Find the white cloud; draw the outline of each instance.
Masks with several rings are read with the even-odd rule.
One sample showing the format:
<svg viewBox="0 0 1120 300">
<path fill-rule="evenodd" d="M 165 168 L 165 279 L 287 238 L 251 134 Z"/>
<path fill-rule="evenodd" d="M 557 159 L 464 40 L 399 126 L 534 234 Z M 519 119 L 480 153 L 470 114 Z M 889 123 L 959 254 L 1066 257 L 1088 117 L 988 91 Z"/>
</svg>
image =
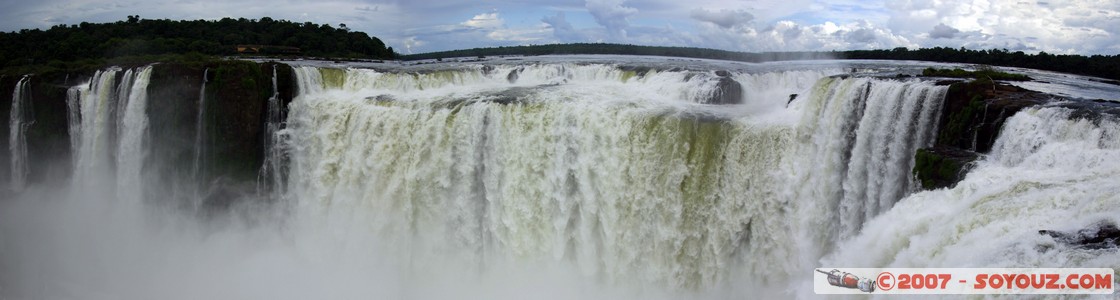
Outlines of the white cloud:
<svg viewBox="0 0 1120 300">
<path fill-rule="evenodd" d="M 470 19 L 459 24 L 468 28 L 483 29 L 491 29 L 503 27 L 504 22 L 499 16 L 497 12 L 493 12 L 491 13 L 485 13 L 476 15 Z"/>
<path fill-rule="evenodd" d="M 562 42 L 573 42 L 585 40 L 585 36 L 575 29 L 570 22 L 568 22 L 563 12 L 557 12 L 555 15 L 543 17 L 541 21 L 546 24 L 547 28 L 551 29 L 555 38 Z"/>
<path fill-rule="evenodd" d="M 606 28 L 611 37 L 617 39 L 625 39 L 626 35 L 626 29 L 629 25 L 629 18 L 638 13 L 638 10 L 632 7 L 623 6 L 624 0 L 586 0 L 585 6 L 589 12 L 599 24 Z"/>
<path fill-rule="evenodd" d="M 335 26 L 344 22 L 349 28 L 376 36 L 395 48 L 423 52 L 485 46 L 551 42 L 608 42 L 703 47 L 750 51 L 832 50 L 905 47 L 933 47 L 1004 48 L 1015 50 L 1110 55 L 1120 53 L 1120 0 L 1019 1 L 963 0 L 762 0 L 740 1 L 714 0 L 642 0 L 526 0 L 512 1 L 486 0 L 335 0 L 315 1 L 295 0 L 275 1 L 253 0 L 236 1 L 214 0 L 154 0 L 135 2 L 112 0 L 43 0 L 39 1 L 0 1 L 0 30 L 8 31 L 84 22 L 113 22 L 138 13 L 144 18 L 203 19 L 272 17 L 300 22 L 307 21 Z"/>
<path fill-rule="evenodd" d="M 711 11 L 701 8 L 692 9 L 690 16 L 694 19 L 714 24 L 724 28 L 728 28 L 736 26 L 749 24 L 754 18 L 754 16 L 745 10 L 733 10 L 723 9 L 719 11 Z"/>
<path fill-rule="evenodd" d="M 918 46 L 905 37 L 895 34 L 890 30 L 865 21 L 859 21 L 842 24 L 827 22 L 811 25 L 803 25 L 788 20 L 778 22 L 766 28 L 760 29 L 748 27 L 731 29 L 710 25 L 701 31 L 701 40 L 720 48 L 739 51 L 767 52 L 772 51 L 822 51 L 856 49 L 887 49 L 897 47 L 914 47 Z"/>
<path fill-rule="evenodd" d="M 406 54 L 410 54 L 414 53 L 413 48 L 417 47 L 421 47 L 428 43 L 418 40 L 416 36 L 411 36 L 402 40 L 407 52 Z"/>
<path fill-rule="evenodd" d="M 520 44 L 543 40 L 547 36 L 549 32 L 547 28 L 541 27 L 540 28 L 518 29 L 505 29 L 505 28 L 494 30 L 487 34 L 487 37 L 496 41 L 505 41 L 516 42 Z"/>
<path fill-rule="evenodd" d="M 1104 0 L 1074 0 L 1064 1 L 1059 5 L 1041 1 L 990 1 L 950 0 L 912 0 L 889 2 L 888 7 L 893 11 L 889 23 L 891 28 L 918 37 L 930 28 L 935 29 L 928 32 L 927 39 L 917 39 L 922 45 L 951 45 L 975 48 L 1007 48 L 1013 50 L 1040 50 L 1049 52 L 1094 54 L 1101 53 L 1115 54 L 1120 35 L 1120 2 Z M 938 31 L 940 25 L 961 31 L 954 34 L 945 27 Z"/>
<path fill-rule="evenodd" d="M 930 38 L 938 39 L 943 38 L 952 38 L 959 34 L 961 31 L 957 29 L 947 25 L 943 23 L 939 23 L 939 24 L 935 26 L 929 34 Z"/>
</svg>

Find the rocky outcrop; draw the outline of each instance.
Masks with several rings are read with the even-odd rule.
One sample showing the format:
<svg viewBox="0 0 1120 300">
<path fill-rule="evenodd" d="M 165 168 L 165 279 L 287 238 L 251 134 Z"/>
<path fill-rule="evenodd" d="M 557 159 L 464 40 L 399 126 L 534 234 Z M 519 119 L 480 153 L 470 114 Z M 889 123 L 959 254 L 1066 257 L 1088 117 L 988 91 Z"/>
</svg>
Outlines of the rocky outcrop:
<svg viewBox="0 0 1120 300">
<path fill-rule="evenodd" d="M 1080 230 L 1076 232 L 1066 232 L 1050 230 L 1038 230 L 1039 234 L 1049 236 L 1059 243 L 1065 244 L 1076 248 L 1091 249 L 1098 249 L 1115 248 L 1120 247 L 1120 229 L 1113 223 L 1109 221 L 1102 221 Z"/>
<path fill-rule="evenodd" d="M 964 178 L 965 175 L 971 167 L 973 162 L 977 160 L 980 156 L 978 153 L 953 147 L 939 146 L 938 147 L 919 149 L 915 155 L 915 163 L 914 172 L 920 183 L 923 189 L 933 189 L 951 187 Z"/>
<path fill-rule="evenodd" d="M 743 101 L 743 89 L 740 83 L 729 77 L 719 77 L 717 85 L 717 91 L 707 103 L 710 104 L 741 104 Z"/>
<path fill-rule="evenodd" d="M 519 78 L 519 74 L 521 70 L 520 68 L 512 70 L 511 70 L 506 77 L 507 81 L 512 84 L 516 82 Z"/>
<path fill-rule="evenodd" d="M 715 77 L 710 73 L 697 73 L 691 72 L 686 74 L 683 80 L 687 82 L 692 80 L 715 81 L 715 88 L 711 93 L 707 99 L 697 99 L 699 103 L 720 105 L 727 104 L 741 104 L 743 101 L 744 91 L 741 84 L 731 77 L 731 72 L 720 70 L 714 72 Z"/>
<path fill-rule="evenodd" d="M 1009 85 L 997 83 L 987 79 L 979 79 L 966 82 L 938 82 L 950 85 L 943 104 L 938 133 L 934 147 L 917 150 L 915 154 L 915 165 L 913 171 L 923 188 L 928 189 L 951 187 L 961 180 L 967 172 L 969 163 L 977 159 L 981 153 L 988 153 L 998 137 L 1004 122 L 1016 113 L 1025 108 L 1049 102 L 1053 96 Z"/>
<path fill-rule="evenodd" d="M 1005 120 L 1024 108 L 1048 102 L 1053 96 L 1008 85 L 995 83 L 990 80 L 981 79 L 968 82 L 951 84 L 945 99 L 940 123 L 937 144 L 983 153 L 988 152 L 994 143 Z"/>
</svg>

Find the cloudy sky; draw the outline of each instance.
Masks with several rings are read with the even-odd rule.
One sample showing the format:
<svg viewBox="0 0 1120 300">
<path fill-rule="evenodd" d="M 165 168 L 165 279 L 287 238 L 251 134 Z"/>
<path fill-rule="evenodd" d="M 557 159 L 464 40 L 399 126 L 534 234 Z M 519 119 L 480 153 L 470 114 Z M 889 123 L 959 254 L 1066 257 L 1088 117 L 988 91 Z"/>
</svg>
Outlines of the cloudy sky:
<svg viewBox="0 0 1120 300">
<path fill-rule="evenodd" d="M 416 53 L 464 48 L 567 42 L 598 42 L 701 47 L 753 52 L 769 51 L 832 50 L 946 46 L 976 49 L 1004 48 L 1012 51 L 1120 55 L 1120 0 L 1059 0 L 1037 1 L 997 0 L 675 0 L 522 0 L 500 1 L 478 0 L 11 0 L 0 0 L 0 30 L 9 31 L 83 22 L 111 22 L 136 14 L 148 19 L 219 19 L 225 17 L 257 19 L 263 17 L 346 26 L 378 36 L 400 53 Z"/>
</svg>

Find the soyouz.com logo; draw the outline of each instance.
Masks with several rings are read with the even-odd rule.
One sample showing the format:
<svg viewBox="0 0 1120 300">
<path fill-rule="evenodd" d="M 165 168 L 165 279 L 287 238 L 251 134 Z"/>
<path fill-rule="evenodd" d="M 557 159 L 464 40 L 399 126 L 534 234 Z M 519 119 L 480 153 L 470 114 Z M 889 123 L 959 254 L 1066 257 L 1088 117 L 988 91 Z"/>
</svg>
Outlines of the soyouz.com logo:
<svg viewBox="0 0 1120 300">
<path fill-rule="evenodd" d="M 814 271 L 814 291 L 818 294 L 1014 294 L 1113 294 L 1117 278 L 1113 269 L 1109 268 L 819 268 Z"/>
</svg>

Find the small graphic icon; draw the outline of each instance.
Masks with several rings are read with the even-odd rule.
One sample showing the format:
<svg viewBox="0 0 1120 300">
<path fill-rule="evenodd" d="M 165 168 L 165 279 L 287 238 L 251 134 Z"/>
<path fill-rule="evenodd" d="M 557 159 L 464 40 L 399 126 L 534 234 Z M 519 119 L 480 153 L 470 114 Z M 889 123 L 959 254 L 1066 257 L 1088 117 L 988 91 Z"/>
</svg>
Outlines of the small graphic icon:
<svg viewBox="0 0 1120 300">
<path fill-rule="evenodd" d="M 878 276 L 876 282 L 880 290 L 884 291 L 888 291 L 894 288 L 895 277 L 892 273 L 888 272 L 881 272 Z"/>
<path fill-rule="evenodd" d="M 827 272 L 818 269 L 815 271 L 826 275 L 828 283 L 833 286 L 852 289 L 857 289 L 864 292 L 870 293 L 875 290 L 876 281 L 872 280 L 869 278 L 861 278 L 853 274 L 841 271 L 837 269 Z"/>
</svg>

